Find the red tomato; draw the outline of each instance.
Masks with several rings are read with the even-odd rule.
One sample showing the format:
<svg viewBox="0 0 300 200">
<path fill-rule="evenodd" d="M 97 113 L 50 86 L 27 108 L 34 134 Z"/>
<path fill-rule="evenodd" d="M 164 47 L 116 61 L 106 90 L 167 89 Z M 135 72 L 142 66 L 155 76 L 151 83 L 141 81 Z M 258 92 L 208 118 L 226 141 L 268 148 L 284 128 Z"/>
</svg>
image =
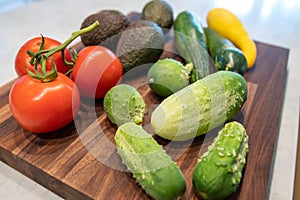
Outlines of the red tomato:
<svg viewBox="0 0 300 200">
<path fill-rule="evenodd" d="M 91 98 L 103 98 L 110 88 L 114 86 L 121 80 L 122 76 L 122 65 L 118 57 L 110 50 L 104 47 L 100 46 L 88 46 L 79 52 L 78 57 L 74 66 L 72 74 L 72 78 L 78 87 L 81 95 Z"/>
<path fill-rule="evenodd" d="M 80 104 L 80 99 L 79 92 L 74 82 L 68 77 L 61 73 L 58 73 L 58 77 L 53 81 L 45 83 L 33 78 L 27 74 L 17 80 L 12 87 L 9 96 L 9 103 L 12 114 L 16 120 L 23 128 L 36 133 L 42 133 L 49 132 L 60 129 L 72 121 L 78 112 Z"/>
<path fill-rule="evenodd" d="M 27 54 L 27 50 L 29 50 L 33 52 L 38 52 L 40 48 L 40 46 L 42 42 L 42 37 L 37 37 L 29 40 L 24 44 L 22 45 L 17 54 L 15 60 L 15 70 L 18 76 L 20 77 L 23 75 L 27 74 L 26 66 L 30 71 L 34 72 L 34 66 L 30 63 L 31 57 L 31 56 Z M 59 51 L 54 54 L 47 59 L 46 70 L 51 70 L 52 68 L 52 61 L 50 60 L 53 60 L 56 66 L 58 72 L 65 73 L 71 69 L 71 67 L 64 64 L 61 52 Z M 46 37 L 43 38 L 45 39 L 44 48 L 46 50 L 55 48 L 60 45 L 61 45 L 61 43 L 53 39 Z M 65 49 L 65 56 L 67 61 L 70 61 L 71 59 L 70 53 L 68 49 Z"/>
</svg>

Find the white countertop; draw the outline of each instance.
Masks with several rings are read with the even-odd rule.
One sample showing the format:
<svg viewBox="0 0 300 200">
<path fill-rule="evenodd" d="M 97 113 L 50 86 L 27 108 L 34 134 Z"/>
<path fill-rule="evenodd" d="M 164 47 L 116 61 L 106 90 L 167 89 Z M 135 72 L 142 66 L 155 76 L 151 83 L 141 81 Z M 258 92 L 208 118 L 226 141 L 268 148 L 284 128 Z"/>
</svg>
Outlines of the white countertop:
<svg viewBox="0 0 300 200">
<path fill-rule="evenodd" d="M 295 170 L 299 115 L 300 71 L 300 42 L 299 38 L 300 28 L 300 2 L 295 0 L 247 0 L 243 1 L 235 0 L 189 0 L 185 1 L 169 0 L 174 10 L 175 15 L 184 10 L 191 10 L 197 13 L 203 21 L 203 25 L 207 25 L 205 21 L 207 12 L 214 7 L 224 7 L 235 13 L 241 20 L 252 38 L 258 41 L 290 49 L 288 65 L 288 75 L 279 134 L 270 186 L 269 199 L 274 200 L 281 200 L 292 199 Z M 9 11 L 0 13 L 0 25 L 1 29 L 0 34 L 0 86 L 4 84 L 16 77 L 14 69 L 14 58 L 21 45 L 30 38 L 43 34 L 44 36 L 53 37 L 62 42 L 69 37 L 72 32 L 78 30 L 84 18 L 93 13 L 105 9 L 116 9 L 126 14 L 134 10 L 139 12 L 147 1 L 143 0 L 117 0 L 113 1 L 105 0 L 86 0 L 82 1 L 62 0 L 40 0 Z M 21 174 L 12 169 L 0 161 L 0 193 L 1 199 L 59 199 L 61 198 Z"/>
</svg>

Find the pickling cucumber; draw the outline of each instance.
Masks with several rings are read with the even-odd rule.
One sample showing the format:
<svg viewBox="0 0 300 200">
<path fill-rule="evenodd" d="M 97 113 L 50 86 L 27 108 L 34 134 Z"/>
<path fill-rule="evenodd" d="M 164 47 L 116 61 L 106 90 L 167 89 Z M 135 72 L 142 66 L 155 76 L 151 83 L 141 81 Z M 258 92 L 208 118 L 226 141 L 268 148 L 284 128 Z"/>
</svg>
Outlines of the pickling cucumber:
<svg viewBox="0 0 300 200">
<path fill-rule="evenodd" d="M 107 93 L 104 98 L 103 103 L 104 109 L 108 118 L 113 124 L 120 125 L 124 123 L 130 122 L 132 121 L 138 124 L 142 123 L 146 110 L 146 105 L 142 97 L 138 91 L 133 87 L 127 84 L 120 84 L 111 88 Z"/>
<path fill-rule="evenodd" d="M 203 154 L 199 159 L 193 171 L 192 180 L 194 190 L 198 196 L 202 199 L 215 200 L 220 199 L 224 199 L 236 190 L 241 180 L 242 175 L 242 171 L 246 163 L 246 156 L 249 148 L 248 145 L 248 137 L 245 129 L 242 124 L 234 121 L 226 124 L 224 128 L 219 132 L 217 137 L 214 140 L 212 144 L 208 147 L 208 151 Z"/>
<path fill-rule="evenodd" d="M 193 69 L 191 79 L 191 83 L 201 79 L 210 74 L 210 59 L 207 48 L 206 42 L 206 38 L 205 33 L 203 29 L 202 24 L 197 14 L 191 11 L 184 11 L 179 13 L 176 18 L 174 22 L 174 31 L 175 45 L 181 57 L 183 57 L 187 63 L 193 63 Z"/>
<path fill-rule="evenodd" d="M 246 58 L 243 52 L 232 44 L 229 40 L 224 38 L 212 29 L 208 28 L 204 28 L 205 33 L 207 40 L 207 44 L 209 52 L 215 64 L 215 67 L 219 70 L 225 70 L 234 71 L 239 73 L 243 75 L 247 67 L 247 63 Z"/>
<path fill-rule="evenodd" d="M 185 178 L 180 169 L 177 165 L 158 143 L 154 140 L 150 134 L 145 131 L 142 127 L 132 122 L 123 124 L 119 127 L 115 135 L 115 140 L 118 154 L 121 156 L 122 161 L 133 175 L 133 176 L 146 193 L 155 199 L 162 200 L 169 200 L 176 199 L 184 194 L 186 189 L 186 183 Z"/>
<path fill-rule="evenodd" d="M 247 83 L 243 76 L 235 72 L 227 71 L 219 71 L 208 76 L 188 86 L 164 99 L 161 103 L 153 112 L 151 118 L 151 122 L 152 128 L 156 134 L 166 139 L 180 141 L 187 140 L 206 133 L 208 131 L 220 125 L 231 118 L 238 113 L 247 98 Z"/>
<path fill-rule="evenodd" d="M 148 83 L 152 91 L 158 95 L 164 97 L 166 97 L 172 94 L 185 87 L 189 84 L 189 76 L 191 69 L 190 69 L 186 66 L 185 66 L 180 62 L 176 60 L 168 58 L 164 59 L 162 59 L 153 64 L 149 70 L 147 74 L 147 77 Z"/>
</svg>

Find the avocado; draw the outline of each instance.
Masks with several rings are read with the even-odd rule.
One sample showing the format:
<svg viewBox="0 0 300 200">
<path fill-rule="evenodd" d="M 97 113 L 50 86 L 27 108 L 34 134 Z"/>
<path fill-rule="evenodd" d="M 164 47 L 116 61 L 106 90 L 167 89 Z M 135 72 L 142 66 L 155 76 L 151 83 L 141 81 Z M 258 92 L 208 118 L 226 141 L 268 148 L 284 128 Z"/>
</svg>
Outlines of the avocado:
<svg viewBox="0 0 300 200">
<path fill-rule="evenodd" d="M 142 19 L 152 21 L 156 23 L 161 27 L 163 28 L 170 29 L 173 23 L 173 10 L 170 4 L 167 2 L 163 0 L 152 0 L 145 5 L 142 11 Z"/>
<path fill-rule="evenodd" d="M 81 40 L 82 42 L 85 46 L 98 45 L 102 43 L 111 43 L 106 45 L 103 44 L 103 46 L 112 45 L 116 45 L 118 37 L 118 34 L 123 30 L 128 27 L 130 23 L 127 17 L 120 12 L 116 10 L 102 10 L 98 12 L 90 15 L 86 18 L 84 20 L 81 25 L 81 29 L 87 27 L 93 23 L 97 20 L 98 20 L 99 24 L 95 29 L 89 32 L 82 35 L 81 36 Z"/>
<path fill-rule="evenodd" d="M 156 62 L 159 58 L 163 51 L 164 47 L 164 35 L 161 27 L 154 22 L 146 20 L 139 20 L 132 24 L 126 29 L 122 32 L 117 46 L 116 53 L 122 63 L 123 69 L 126 72 L 135 67 L 142 65 L 151 63 L 152 64 Z"/>
</svg>

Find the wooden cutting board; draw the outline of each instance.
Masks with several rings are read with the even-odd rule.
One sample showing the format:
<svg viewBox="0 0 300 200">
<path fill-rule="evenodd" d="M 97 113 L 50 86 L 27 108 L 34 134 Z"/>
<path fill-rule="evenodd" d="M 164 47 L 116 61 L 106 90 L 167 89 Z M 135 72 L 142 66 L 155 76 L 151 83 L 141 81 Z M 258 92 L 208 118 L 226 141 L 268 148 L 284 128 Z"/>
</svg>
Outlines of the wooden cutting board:
<svg viewBox="0 0 300 200">
<path fill-rule="evenodd" d="M 113 137 L 117 128 L 107 119 L 103 110 L 102 100 L 91 100 L 83 98 L 79 115 L 74 122 L 62 129 L 51 133 L 40 135 L 34 134 L 21 128 L 14 119 L 10 111 L 8 103 L 9 92 L 14 80 L 0 88 L 0 159 L 10 166 L 66 199 L 150 199 L 136 182 L 130 173 L 125 171 L 114 145 Z M 268 191 L 275 143 L 277 138 L 285 86 L 289 50 L 260 42 L 256 42 L 258 51 L 258 55 L 256 65 L 244 75 L 248 83 L 248 98 L 242 109 L 234 119 L 244 124 L 249 136 L 249 150 L 246 167 L 243 173 L 243 178 L 239 188 L 229 199 L 265 199 Z M 199 156 L 205 152 L 219 129 L 217 128 L 206 135 L 198 137 L 194 141 L 182 142 L 171 142 L 162 139 L 155 135 L 154 137 L 166 150 L 178 164 L 186 177 L 187 189 L 183 199 L 197 199 L 192 187 L 191 178 L 193 168 Z M 162 100 L 152 93 L 146 83 L 145 76 L 139 76 L 127 81 L 138 89 L 147 103 L 147 113 L 145 117 L 144 128 L 152 134 L 149 124 L 149 118 L 155 106 Z M 163 57 L 172 56 L 168 52 L 164 52 Z M 170 40 L 168 48 L 174 43 Z"/>
</svg>

